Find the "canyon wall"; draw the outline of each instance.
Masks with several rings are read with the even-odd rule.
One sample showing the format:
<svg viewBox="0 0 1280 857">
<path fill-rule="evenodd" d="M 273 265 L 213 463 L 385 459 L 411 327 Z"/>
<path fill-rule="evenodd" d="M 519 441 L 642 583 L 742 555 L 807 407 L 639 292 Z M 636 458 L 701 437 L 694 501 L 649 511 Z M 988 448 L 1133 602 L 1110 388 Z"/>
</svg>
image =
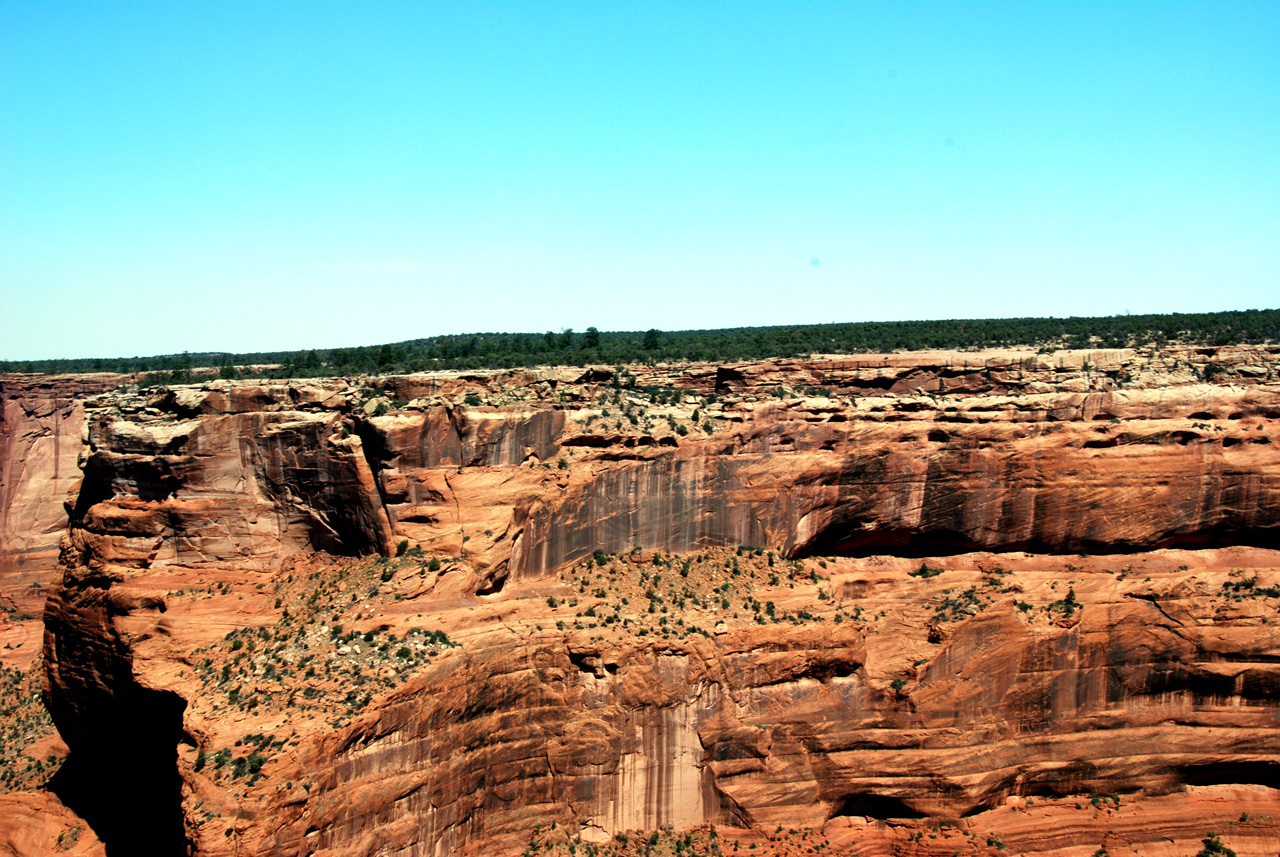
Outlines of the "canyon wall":
<svg viewBox="0 0 1280 857">
<path fill-rule="evenodd" d="M 532 634 L 521 645 L 505 640 L 478 642 L 441 673 L 423 675 L 369 715 L 316 748 L 302 767 L 316 778 L 311 797 L 268 847 L 319 854 L 430 853 L 477 841 L 527 841 L 532 825 L 554 821 L 601 843 L 622 831 L 715 824 L 772 831 L 776 826 L 818 828 L 843 817 L 962 820 L 1004 806 L 1010 798 L 1165 794 L 1192 785 L 1249 784 L 1273 787 L 1280 779 L 1280 739 L 1276 727 L 1280 630 L 1274 623 L 1275 602 L 1226 607 L 1212 600 L 1221 570 L 1178 575 L 1171 554 L 1149 562 L 1150 582 L 1125 586 L 1106 573 L 1075 573 L 1079 611 L 1068 619 L 1043 610 L 1062 571 L 1040 560 L 1017 560 L 994 585 L 979 582 L 1001 557 L 970 554 L 932 587 L 913 580 L 903 565 L 832 564 L 834 584 L 860 586 L 858 604 L 890 611 L 892 618 L 834 625 L 811 591 L 801 601 L 822 615 L 814 622 L 749 627 L 675 641 L 598 640 L 588 631 Z M 929 639 L 931 613 L 947 586 L 977 586 L 983 604 L 945 637 Z M 1278 581 L 1275 553 L 1235 556 L 1263 564 L 1268 582 Z M 1140 817 L 1127 835 L 1140 840 Z M 1016 584 L 1016 598 L 1000 590 Z"/>
<path fill-rule="evenodd" d="M 625 831 L 714 824 L 759 833 L 781 825 L 835 830 L 855 819 L 891 820 L 890 829 L 1000 817 L 1011 799 L 1177 795 L 1187 788 L 1256 787 L 1265 806 L 1279 777 L 1280 601 L 1280 347 L 1105 352 L 896 355 L 734 365 L 571 369 L 297 382 L 224 382 L 141 390 L 100 380 L 6 381 L 0 545 L 5 591 L 35 601 L 54 582 L 43 617 L 46 701 L 70 753 L 52 788 L 117 853 L 401 854 L 518 853 L 549 822 L 597 844 Z M 1141 819 L 1110 819 L 1140 841 Z M 1083 833 L 1060 846 L 1091 855 Z"/>
<path fill-rule="evenodd" d="M 85 418 L 84 399 L 119 385 L 123 379 L 113 375 L 48 378 L 39 376 L 0 377 L 0 609 L 4 609 L 6 621 L 0 626 L 0 664 L 28 667 L 39 652 L 41 637 L 39 620 L 48 588 L 57 580 L 58 542 L 67 530 L 66 501 L 78 492 L 82 476 L 79 459 L 84 445 Z"/>
<path fill-rule="evenodd" d="M 343 383 L 228 384 L 103 397 L 96 400 L 74 526 L 145 563 L 268 563 L 307 547 L 348 555 L 387 552 L 398 537 L 444 553 L 462 553 L 493 579 L 539 577 L 591 554 L 632 548 L 684 552 L 712 546 L 767 543 L 788 555 L 906 553 L 918 555 L 977 550 L 1121 552 L 1167 546 L 1269 543 L 1280 525 L 1275 445 L 1265 428 L 1279 413 L 1265 375 L 1276 356 L 1265 350 L 1221 349 L 1213 366 L 1231 366 L 1231 384 L 1175 383 L 1142 374 L 1152 359 L 1104 353 L 1071 361 L 1038 356 L 988 358 L 1003 371 L 951 368 L 956 357 L 861 369 L 845 363 L 720 367 L 715 394 L 694 392 L 709 373 L 692 368 L 628 380 L 626 389 L 582 377 L 613 376 L 612 370 L 587 370 L 570 382 L 557 372 L 447 378 L 443 391 L 382 414 L 368 387 Z M 45 514 L 45 552 L 59 522 L 51 504 L 15 497 L 7 515 Z M 432 388 L 422 379 L 387 379 L 389 394 L 408 395 Z M 824 381 L 823 396 L 773 397 L 786 380 L 803 392 Z M 644 389 L 682 389 L 681 401 L 654 404 Z M 495 406 L 475 408 L 461 402 L 468 389 Z M 1024 388 L 1048 391 L 1012 394 L 1013 364 Z M 46 481 L 15 478 L 14 492 Z M 1098 366 L 1131 383 L 1119 388 Z"/>
</svg>

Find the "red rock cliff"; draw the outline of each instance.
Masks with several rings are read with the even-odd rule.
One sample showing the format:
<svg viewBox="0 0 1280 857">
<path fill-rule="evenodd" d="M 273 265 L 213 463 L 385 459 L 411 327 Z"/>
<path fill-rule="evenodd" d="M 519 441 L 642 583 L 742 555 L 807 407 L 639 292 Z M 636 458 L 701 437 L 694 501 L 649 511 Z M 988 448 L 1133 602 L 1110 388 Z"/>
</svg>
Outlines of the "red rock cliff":
<svg viewBox="0 0 1280 857">
<path fill-rule="evenodd" d="M 43 609 L 45 593 L 57 576 L 58 542 L 67 530 L 66 500 L 78 490 L 82 474 L 79 467 L 85 424 L 83 399 L 118 385 L 124 379 L 113 375 L 74 377 L 0 376 L 0 604 L 8 619 L 0 629 L 0 663 L 26 668 L 38 653 L 40 644 L 39 617 Z"/>
<path fill-rule="evenodd" d="M 335 854 L 521 851 L 534 827 L 554 821 L 592 841 L 626 830 L 713 823 L 762 832 L 781 824 L 818 828 L 865 817 L 975 825 L 1014 798 L 1090 794 L 1156 795 L 1194 788 L 1267 787 L 1276 782 L 1280 737 L 1276 730 L 1280 400 L 1272 348 L 1202 351 L 899 356 L 715 367 L 600 369 L 276 384 L 226 383 L 88 398 L 84 473 L 62 544 L 62 580 L 45 611 L 48 703 L 72 753 L 59 792 L 118 852 Z M 103 798 L 86 784 L 125 772 L 128 788 Z M 1140 840 L 1141 818 L 1104 820 Z M 1083 833 L 1062 846 L 1094 853 Z"/>
</svg>

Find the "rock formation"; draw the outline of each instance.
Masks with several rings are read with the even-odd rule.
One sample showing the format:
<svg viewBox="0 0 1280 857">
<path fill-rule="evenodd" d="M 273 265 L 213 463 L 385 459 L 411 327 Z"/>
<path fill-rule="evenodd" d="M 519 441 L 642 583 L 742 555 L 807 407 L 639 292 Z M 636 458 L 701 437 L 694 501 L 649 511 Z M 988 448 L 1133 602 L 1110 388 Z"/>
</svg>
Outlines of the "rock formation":
<svg viewBox="0 0 1280 857">
<path fill-rule="evenodd" d="M 57 577 L 43 614 L 46 701 L 70 754 L 51 786 L 115 854 L 518 854 L 542 835 L 541 848 L 622 848 L 620 833 L 669 829 L 783 851 L 814 835 L 840 853 L 928 853 L 997 846 L 1074 855 L 1130 846 L 1147 855 L 1198 843 L 1234 800 L 1243 819 L 1224 841 L 1242 854 L 1267 853 L 1280 826 L 1280 551 L 1280 347 L 1064 353 L 916 354 L 733 365 L 568 369 L 325 381 L 211 383 L 149 390 L 81 386 L 62 404 L 29 381 L 4 387 L 3 592 L 16 593 L 61 538 Z M 42 381 L 47 392 L 90 381 Z"/>
</svg>

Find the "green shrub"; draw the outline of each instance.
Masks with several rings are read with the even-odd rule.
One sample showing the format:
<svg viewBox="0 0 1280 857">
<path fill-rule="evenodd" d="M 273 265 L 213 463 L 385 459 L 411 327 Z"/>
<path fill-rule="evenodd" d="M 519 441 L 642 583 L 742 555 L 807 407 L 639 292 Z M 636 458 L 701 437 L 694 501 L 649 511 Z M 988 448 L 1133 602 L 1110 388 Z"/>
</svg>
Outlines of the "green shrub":
<svg viewBox="0 0 1280 857">
<path fill-rule="evenodd" d="M 1215 832 L 1210 831 L 1205 839 L 1202 840 L 1204 847 L 1195 857 L 1236 857 L 1236 852 L 1232 849 L 1223 844 L 1218 836 Z"/>
</svg>

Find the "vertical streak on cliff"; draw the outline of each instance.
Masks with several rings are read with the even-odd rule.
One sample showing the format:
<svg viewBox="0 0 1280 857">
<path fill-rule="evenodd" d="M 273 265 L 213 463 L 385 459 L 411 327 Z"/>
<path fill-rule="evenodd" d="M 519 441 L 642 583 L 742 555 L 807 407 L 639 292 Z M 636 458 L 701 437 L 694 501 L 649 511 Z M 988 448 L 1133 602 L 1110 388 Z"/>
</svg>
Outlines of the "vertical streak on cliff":
<svg viewBox="0 0 1280 857">
<path fill-rule="evenodd" d="M 622 462 L 597 472 L 593 480 L 564 497 L 533 506 L 526 520 L 516 522 L 526 528 L 520 549 L 511 558 L 521 577 L 536 577 L 589 556 L 597 548 L 609 553 L 623 553 L 637 546 L 645 550 L 684 552 L 733 544 L 764 543 L 771 517 L 753 503 L 735 504 L 733 494 L 743 492 L 737 478 L 741 465 L 699 455 L 683 457 L 673 453 L 638 462 Z"/>
<path fill-rule="evenodd" d="M 584 825 L 599 827 L 610 835 L 629 830 L 648 830 L 670 825 L 680 828 L 696 826 L 711 818 L 711 810 L 706 801 L 708 775 L 703 766 L 704 751 L 697 732 L 699 699 L 668 707 L 647 707 L 628 712 L 620 725 L 623 735 L 623 751 L 618 760 L 616 774 L 603 776 L 593 789 L 597 800 L 584 819 Z"/>
</svg>

